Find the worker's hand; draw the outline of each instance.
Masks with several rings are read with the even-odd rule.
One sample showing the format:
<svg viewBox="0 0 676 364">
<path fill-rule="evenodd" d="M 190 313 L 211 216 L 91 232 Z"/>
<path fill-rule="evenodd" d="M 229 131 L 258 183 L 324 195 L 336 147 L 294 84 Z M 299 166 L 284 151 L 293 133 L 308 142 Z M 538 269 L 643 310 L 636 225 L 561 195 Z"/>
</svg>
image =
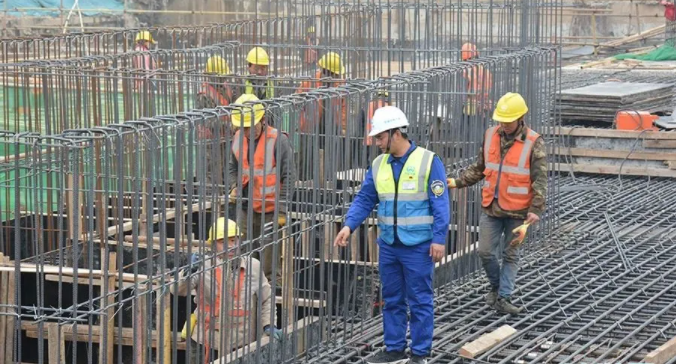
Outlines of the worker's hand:
<svg viewBox="0 0 676 364">
<path fill-rule="evenodd" d="M 286 215 L 280 213 L 278 216 L 278 225 L 281 227 L 286 225 L 287 221 Z"/>
<path fill-rule="evenodd" d="M 202 260 L 202 256 L 196 253 L 192 253 L 194 254 L 191 254 L 190 269 L 190 274 L 193 274 L 197 272 L 200 268 L 200 263 Z"/>
<path fill-rule="evenodd" d="M 447 178 L 447 184 L 449 189 L 453 188 L 457 188 L 456 182 L 454 178 Z"/>
<path fill-rule="evenodd" d="M 530 225 L 537 223 L 540 219 L 538 215 L 529 212 L 525 221 L 523 222 Z"/>
<path fill-rule="evenodd" d="M 264 330 L 265 334 L 278 341 L 282 339 L 283 334 L 282 330 L 270 325 L 265 325 Z"/>
<path fill-rule="evenodd" d="M 434 262 L 439 262 L 444 258 L 446 249 L 445 245 L 440 244 L 432 243 L 430 247 L 430 255 L 432 258 Z"/>
<path fill-rule="evenodd" d="M 349 227 L 345 226 L 340 231 L 336 237 L 334 241 L 334 246 L 339 246 L 343 247 L 347 246 L 347 241 L 351 233 Z"/>
<path fill-rule="evenodd" d="M 236 188 L 234 188 L 230 191 L 229 196 L 229 203 L 234 204 L 236 204 L 237 200 L 237 197 Z"/>
<path fill-rule="evenodd" d="M 529 223 L 525 223 L 512 230 L 513 235 L 514 233 L 514 238 L 510 243 L 510 245 L 515 246 L 520 246 L 523 242 L 525 239 L 527 235 L 527 231 L 530 224 Z"/>
</svg>

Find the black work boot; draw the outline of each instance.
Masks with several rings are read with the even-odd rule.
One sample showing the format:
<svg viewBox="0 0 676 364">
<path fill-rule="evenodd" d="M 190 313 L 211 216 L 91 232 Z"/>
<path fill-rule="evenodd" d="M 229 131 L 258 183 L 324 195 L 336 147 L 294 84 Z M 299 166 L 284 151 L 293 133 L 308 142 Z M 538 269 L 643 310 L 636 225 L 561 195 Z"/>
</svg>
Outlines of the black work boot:
<svg viewBox="0 0 676 364">
<path fill-rule="evenodd" d="M 494 307 L 497 311 L 504 313 L 513 314 L 518 314 L 522 312 L 523 308 L 524 307 L 518 307 L 513 304 L 509 298 L 499 297 Z"/>
<path fill-rule="evenodd" d="M 408 356 L 402 351 L 385 351 L 379 353 L 373 357 L 366 360 L 367 363 L 374 364 L 405 364 L 409 362 Z"/>
<path fill-rule="evenodd" d="M 413 355 L 410 362 L 408 363 L 413 364 L 427 364 L 427 360 L 425 357 L 421 356 Z"/>
<path fill-rule="evenodd" d="M 494 288 L 491 288 L 491 290 L 487 295 L 486 293 L 485 300 L 486 304 L 490 307 L 492 307 L 495 305 L 498 298 L 498 289 Z"/>
</svg>

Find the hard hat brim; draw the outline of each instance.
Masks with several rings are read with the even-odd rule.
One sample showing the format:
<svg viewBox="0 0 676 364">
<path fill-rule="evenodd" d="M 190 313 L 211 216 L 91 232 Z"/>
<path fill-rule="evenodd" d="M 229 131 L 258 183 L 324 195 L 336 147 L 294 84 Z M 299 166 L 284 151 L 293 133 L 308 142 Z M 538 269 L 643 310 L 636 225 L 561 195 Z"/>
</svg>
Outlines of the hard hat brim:
<svg viewBox="0 0 676 364">
<path fill-rule="evenodd" d="M 506 117 L 497 115 L 498 114 L 494 112 L 493 116 L 493 120 L 497 122 L 504 123 L 511 123 L 516 121 L 526 114 L 528 112 L 524 112 L 524 113 L 517 116 Z"/>
<path fill-rule="evenodd" d="M 235 117 L 231 117 L 231 122 L 233 126 L 238 127 L 252 127 L 252 123 L 246 121 L 242 122 L 241 120 L 241 116 L 240 116 L 236 119 Z M 254 119 L 253 126 L 254 126 L 259 123 L 262 119 L 264 115 L 264 111 L 260 110 L 262 111 L 255 112 L 254 115 Z"/>
</svg>

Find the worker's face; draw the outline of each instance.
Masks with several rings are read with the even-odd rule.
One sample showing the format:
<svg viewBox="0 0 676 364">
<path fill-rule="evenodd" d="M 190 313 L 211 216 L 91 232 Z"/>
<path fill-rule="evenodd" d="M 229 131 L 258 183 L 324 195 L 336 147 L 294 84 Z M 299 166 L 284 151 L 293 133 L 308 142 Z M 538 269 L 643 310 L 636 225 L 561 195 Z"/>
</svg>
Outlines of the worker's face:
<svg viewBox="0 0 676 364">
<path fill-rule="evenodd" d="M 513 134 L 517 129 L 520 123 L 520 121 L 513 121 L 515 122 L 507 123 L 499 123 L 501 129 L 507 134 Z"/>
<path fill-rule="evenodd" d="M 237 248 L 239 245 L 239 237 L 234 236 L 236 237 L 232 237 L 228 238 L 228 258 L 232 258 L 237 254 L 238 254 Z"/>
<path fill-rule="evenodd" d="M 254 125 L 254 129 L 253 131 L 254 135 L 254 139 L 258 139 L 260 136 L 262 132 L 262 124 L 263 124 L 262 120 L 258 123 Z M 243 127 L 242 130 L 243 133 L 246 138 L 250 138 L 251 134 L 251 127 Z"/>
<path fill-rule="evenodd" d="M 268 74 L 268 66 L 261 65 L 249 64 L 248 70 L 251 75 L 262 76 L 267 76 Z"/>
<path fill-rule="evenodd" d="M 380 150 L 383 153 L 387 153 L 388 145 L 389 139 L 390 141 L 390 136 L 389 131 L 385 131 L 374 136 L 374 138 L 376 145 Z M 396 133 L 392 134 L 393 142 L 389 144 L 391 149 L 393 144 L 396 137 Z"/>
</svg>

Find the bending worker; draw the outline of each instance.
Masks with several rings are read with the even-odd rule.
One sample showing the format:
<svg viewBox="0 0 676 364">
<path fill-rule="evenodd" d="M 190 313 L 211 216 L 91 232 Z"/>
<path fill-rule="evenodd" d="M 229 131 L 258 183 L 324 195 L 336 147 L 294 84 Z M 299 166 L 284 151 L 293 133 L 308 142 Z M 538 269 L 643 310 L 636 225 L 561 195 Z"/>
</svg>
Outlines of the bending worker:
<svg viewBox="0 0 676 364">
<path fill-rule="evenodd" d="M 482 190 L 482 204 L 484 214 L 480 218 L 478 252 L 492 288 L 485 298 L 488 305 L 504 313 L 517 314 L 523 309 L 512 302 L 511 297 L 515 284 L 518 269 L 519 249 L 525 239 L 528 226 L 538 222 L 545 208 L 545 199 L 547 187 L 547 170 L 545 144 L 543 138 L 524 124 L 524 117 L 528 111 L 525 100 L 519 93 L 507 93 L 498 102 L 492 118 L 500 124 L 486 130 L 483 145 L 478 154 L 477 161 L 466 170 L 457 179 L 449 178 L 448 183 L 449 188 L 459 188 L 473 185 L 485 178 Z M 504 234 L 504 238 L 502 269 L 500 266 L 497 255 Z"/>
<path fill-rule="evenodd" d="M 211 244 L 211 253 L 203 258 L 193 253 L 191 266 L 182 271 L 177 285 L 171 285 L 171 293 L 186 296 L 194 289 L 198 293 L 194 299 L 197 304 L 197 309 L 191 316 L 191 325 L 185 330 L 190 331 L 191 341 L 188 345 L 190 351 L 191 363 L 200 364 L 217 360 L 219 351 L 223 355 L 257 340 L 261 335 L 256 331 L 260 326 L 264 333 L 279 341 L 283 333 L 270 322 L 275 313 L 271 295 L 271 288 L 265 276 L 260 273 L 260 262 L 254 258 L 240 258 L 241 248 L 240 234 L 237 225 L 234 221 L 219 217 L 210 230 L 207 242 Z M 261 309 L 260 314 L 256 311 L 260 304 Z"/>
<path fill-rule="evenodd" d="M 434 263 L 441 261 L 446 254 L 446 242 L 450 217 L 449 199 L 446 187 L 445 169 L 440 159 L 432 152 L 417 146 L 407 138 L 406 128 L 409 124 L 407 118 L 401 110 L 393 106 L 386 106 L 375 111 L 372 122 L 373 126 L 370 136 L 374 136 L 375 142 L 383 153 L 375 158 L 366 175 L 360 191 L 353 202 L 346 216 L 345 225 L 334 240 L 334 245 L 345 246 L 351 233 L 356 230 L 378 203 L 379 251 L 379 268 L 382 286 L 384 339 L 387 350 L 366 361 L 370 363 L 404 364 L 410 361 L 404 351 L 407 345 L 406 334 L 408 323 L 407 311 L 410 309 L 411 363 L 425 363 L 431 349 L 433 330 L 433 290 L 432 283 Z"/>
<path fill-rule="evenodd" d="M 249 240 L 257 239 L 258 243 L 255 248 L 264 247 L 262 259 L 265 274 L 272 279 L 273 255 L 272 234 L 268 234 L 262 242 L 259 238 L 263 233 L 263 226 L 277 219 L 277 224 L 283 227 L 286 223 L 287 204 L 291 199 L 292 189 L 296 176 L 293 152 L 287 136 L 266 123 L 266 112 L 256 96 L 247 94 L 240 97 L 234 104 L 246 105 L 234 110 L 231 116 L 232 127 L 239 128 L 235 134 L 232 143 L 232 154 L 229 164 L 229 176 L 231 183 L 230 201 L 235 203 L 237 196 L 242 196 L 242 210 L 239 217 L 245 238 Z M 281 277 L 281 255 L 277 254 L 276 261 L 277 277 Z M 253 231 L 247 231 L 247 220 L 252 223 Z M 251 220 L 248 214 L 249 207 L 253 210 Z M 241 172 L 241 183 L 237 182 Z M 253 154 L 253 161 L 248 159 Z"/>
</svg>

